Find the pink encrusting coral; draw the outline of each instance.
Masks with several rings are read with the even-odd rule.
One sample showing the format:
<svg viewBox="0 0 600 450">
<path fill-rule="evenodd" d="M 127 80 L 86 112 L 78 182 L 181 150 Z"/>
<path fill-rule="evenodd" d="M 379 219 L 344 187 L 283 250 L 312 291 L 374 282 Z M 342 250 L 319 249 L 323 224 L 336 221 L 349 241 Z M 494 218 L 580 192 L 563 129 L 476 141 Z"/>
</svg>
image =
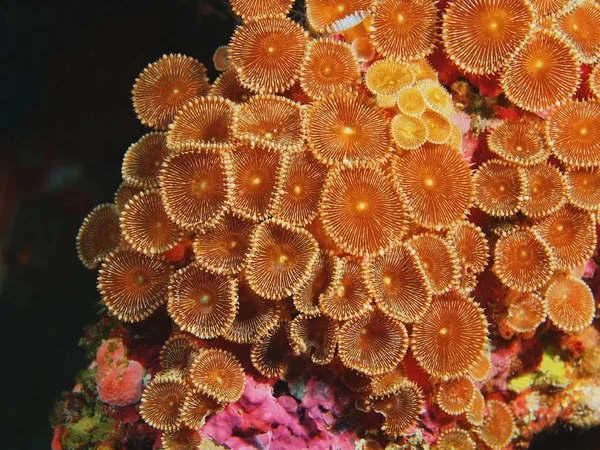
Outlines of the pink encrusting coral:
<svg viewBox="0 0 600 450">
<path fill-rule="evenodd" d="M 368 421 L 361 424 L 349 422 L 348 417 L 355 411 L 352 399 L 347 391 L 335 383 L 333 377 L 323 371 L 317 371 L 298 384 L 291 384 L 293 392 L 275 396 L 274 381 L 260 382 L 250 376 L 246 377 L 246 388 L 242 396 L 237 402 L 229 404 L 222 412 L 214 414 L 207 422 L 202 431 L 204 436 L 233 449 L 251 449 L 256 448 L 278 450 L 297 448 L 308 448 L 322 450 L 334 448 L 342 450 L 355 448 L 354 444 L 359 438 L 360 431 Z"/>
<path fill-rule="evenodd" d="M 142 389 L 142 384 L 144 369 L 142 365 L 137 361 L 127 359 L 127 350 L 121 339 L 116 338 L 104 341 L 98 350 L 96 358 L 98 369 L 96 376 L 99 398 L 104 402 L 113 406 L 123 406 L 135 404 L 140 400 Z"/>
</svg>

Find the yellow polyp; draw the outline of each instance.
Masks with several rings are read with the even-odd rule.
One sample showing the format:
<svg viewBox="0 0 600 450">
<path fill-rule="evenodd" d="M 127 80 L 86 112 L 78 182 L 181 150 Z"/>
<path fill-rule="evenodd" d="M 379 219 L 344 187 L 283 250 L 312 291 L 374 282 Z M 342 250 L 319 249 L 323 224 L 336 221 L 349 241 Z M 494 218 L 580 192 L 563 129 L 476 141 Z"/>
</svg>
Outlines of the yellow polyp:
<svg viewBox="0 0 600 450">
<path fill-rule="evenodd" d="M 342 128 L 342 133 L 347 136 L 354 135 L 356 132 L 357 131 L 353 128 L 349 126 L 346 126 Z"/>
<path fill-rule="evenodd" d="M 569 385 L 570 381 L 568 377 L 569 373 L 569 370 L 564 361 L 557 355 L 544 352 L 543 354 L 541 363 L 539 368 L 540 378 L 537 382 L 537 384 L 548 384 L 554 386 L 564 387 Z"/>
<path fill-rule="evenodd" d="M 508 382 L 508 389 L 515 392 L 520 393 L 524 391 L 533 386 L 536 379 L 536 374 L 532 372 L 528 372 L 513 378 Z"/>
</svg>

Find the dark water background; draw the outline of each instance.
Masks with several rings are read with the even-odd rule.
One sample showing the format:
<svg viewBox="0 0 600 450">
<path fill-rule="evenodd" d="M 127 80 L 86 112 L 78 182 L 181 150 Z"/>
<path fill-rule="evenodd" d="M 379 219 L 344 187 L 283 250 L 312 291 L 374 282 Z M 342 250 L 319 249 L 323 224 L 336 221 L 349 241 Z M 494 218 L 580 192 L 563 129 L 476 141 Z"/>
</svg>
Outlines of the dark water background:
<svg viewBox="0 0 600 450">
<path fill-rule="evenodd" d="M 148 131 L 137 120 L 131 107 L 130 92 L 135 78 L 147 64 L 170 52 L 196 57 L 208 66 L 212 81 L 216 77 L 210 59 L 215 48 L 228 42 L 235 23 L 218 0 L 102 0 L 41 2 L 18 0 L 1 1 L 0 45 L 0 268 L 0 428 L 3 432 L 0 449 L 19 450 L 48 449 L 52 432 L 47 418 L 61 391 L 71 389 L 75 373 L 87 364 L 82 351 L 77 344 L 84 326 L 96 321 L 96 271 L 88 271 L 78 261 L 75 249 L 75 237 L 82 219 L 97 204 L 112 201 L 114 192 L 120 184 L 120 168 L 122 157 L 128 146 Z M 531 449 L 600 449 L 600 432 L 596 430 L 580 435 L 562 431 L 539 440 Z"/>
</svg>

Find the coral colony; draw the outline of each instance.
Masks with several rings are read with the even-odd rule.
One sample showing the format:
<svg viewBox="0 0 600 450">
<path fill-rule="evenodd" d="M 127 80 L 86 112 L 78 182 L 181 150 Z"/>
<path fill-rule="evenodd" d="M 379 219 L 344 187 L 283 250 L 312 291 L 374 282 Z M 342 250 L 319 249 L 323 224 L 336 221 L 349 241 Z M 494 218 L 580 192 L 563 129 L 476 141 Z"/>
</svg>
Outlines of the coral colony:
<svg viewBox="0 0 600 450">
<path fill-rule="evenodd" d="M 600 424 L 600 338 L 595 319 L 597 212 L 600 207 L 600 65 L 600 6 L 593 1 L 513 0 L 309 0 L 291 15 L 291 0 L 230 0 L 240 22 L 228 45 L 216 49 L 214 66 L 223 73 L 210 85 L 204 65 L 189 56 L 167 54 L 143 70 L 133 87 L 133 107 L 140 121 L 152 130 L 127 150 L 114 203 L 97 206 L 84 221 L 76 241 L 81 261 L 90 269 L 98 268 L 98 289 L 107 314 L 85 334 L 84 345 L 97 356 L 72 393 L 67 394 L 54 413 L 54 449 L 160 448 L 170 450 L 205 448 L 322 449 L 524 449 L 536 434 L 559 421 L 580 429 Z"/>
</svg>

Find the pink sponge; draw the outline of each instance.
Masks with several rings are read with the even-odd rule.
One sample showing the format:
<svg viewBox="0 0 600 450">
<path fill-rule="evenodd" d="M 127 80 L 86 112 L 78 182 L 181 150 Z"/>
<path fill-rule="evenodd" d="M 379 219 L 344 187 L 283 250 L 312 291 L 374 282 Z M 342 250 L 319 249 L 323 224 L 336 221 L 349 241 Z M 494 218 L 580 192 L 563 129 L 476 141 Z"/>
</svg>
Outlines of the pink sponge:
<svg viewBox="0 0 600 450">
<path fill-rule="evenodd" d="M 96 377 L 99 398 L 105 403 L 115 406 L 124 406 L 133 404 L 138 402 L 141 396 L 143 369 L 142 365 L 136 361 L 131 361 L 127 359 L 127 350 L 121 340 L 117 338 L 104 341 L 98 350 L 97 355 L 98 371 Z"/>
</svg>

